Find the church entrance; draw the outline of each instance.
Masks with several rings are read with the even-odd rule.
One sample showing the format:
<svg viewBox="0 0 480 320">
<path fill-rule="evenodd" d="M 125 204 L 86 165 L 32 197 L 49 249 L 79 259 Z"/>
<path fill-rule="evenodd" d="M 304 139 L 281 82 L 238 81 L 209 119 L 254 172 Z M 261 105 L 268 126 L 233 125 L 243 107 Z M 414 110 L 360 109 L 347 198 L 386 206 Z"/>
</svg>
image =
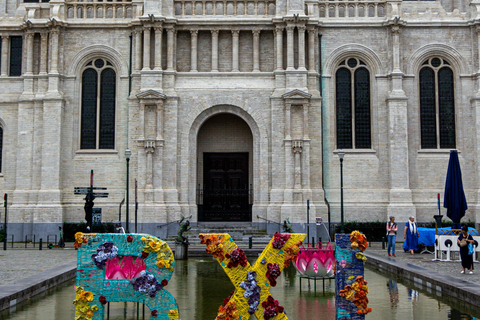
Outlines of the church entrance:
<svg viewBox="0 0 480 320">
<path fill-rule="evenodd" d="M 248 153 L 204 153 L 204 188 L 200 190 L 203 200 L 202 211 L 199 215 L 199 221 L 251 221 L 250 188 L 248 184 L 248 161 L 249 157 Z"/>
<path fill-rule="evenodd" d="M 247 124 L 242 119 L 235 115 L 224 113 L 212 117 L 203 124 L 198 134 L 197 167 L 197 195 L 198 221 L 208 222 L 217 221 L 248 222 L 252 220 L 253 189 L 251 184 L 252 178 L 252 165 L 253 143 L 251 131 Z"/>
</svg>

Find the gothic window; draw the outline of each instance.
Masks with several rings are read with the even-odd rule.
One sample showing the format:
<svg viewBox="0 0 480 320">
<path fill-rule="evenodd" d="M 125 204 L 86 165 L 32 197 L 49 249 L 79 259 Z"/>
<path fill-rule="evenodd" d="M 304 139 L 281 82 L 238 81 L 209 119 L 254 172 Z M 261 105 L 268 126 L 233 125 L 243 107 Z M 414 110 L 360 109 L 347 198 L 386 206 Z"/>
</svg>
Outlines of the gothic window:
<svg viewBox="0 0 480 320">
<path fill-rule="evenodd" d="M 421 143 L 421 148 L 426 149 L 449 148 L 447 149 L 456 148 L 455 125 L 454 81 L 453 72 L 448 62 L 440 58 L 435 57 L 427 60 L 423 63 L 419 75 L 420 109 Z"/>
<path fill-rule="evenodd" d="M 22 36 L 11 36 L 10 39 L 10 71 L 9 75 L 12 76 L 21 76 L 22 70 L 22 52 L 23 40 Z"/>
<path fill-rule="evenodd" d="M 364 62 L 355 58 L 349 58 L 342 62 L 336 72 L 336 119 L 337 141 L 337 149 L 371 148 L 371 131 L 370 98 L 370 74 Z"/>
<path fill-rule="evenodd" d="M 96 59 L 87 64 L 82 74 L 81 118 L 81 149 L 114 149 L 115 145 L 115 116 L 116 94 L 116 73 L 113 68 L 111 63 L 103 59 Z"/>
</svg>

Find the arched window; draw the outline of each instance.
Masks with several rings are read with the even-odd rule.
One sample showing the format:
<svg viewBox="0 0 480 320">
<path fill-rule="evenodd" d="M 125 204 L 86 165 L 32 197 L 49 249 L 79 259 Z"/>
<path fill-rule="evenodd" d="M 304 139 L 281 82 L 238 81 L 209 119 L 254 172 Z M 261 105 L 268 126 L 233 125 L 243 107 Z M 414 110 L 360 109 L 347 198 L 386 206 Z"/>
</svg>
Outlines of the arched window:
<svg viewBox="0 0 480 320">
<path fill-rule="evenodd" d="M 111 63 L 103 59 L 96 59 L 87 63 L 82 75 L 81 131 L 81 149 L 115 149 L 115 116 L 116 94 L 116 74 Z"/>
<path fill-rule="evenodd" d="M 355 58 L 350 58 L 340 63 L 336 73 L 336 119 L 337 141 L 337 149 L 371 148 L 370 81 L 370 74 L 364 62 Z"/>
<path fill-rule="evenodd" d="M 446 148 L 450 149 L 456 147 L 455 126 L 454 78 L 453 72 L 448 62 L 440 58 L 435 57 L 425 61 L 420 70 L 419 77 L 421 140 L 421 148 L 427 149 Z"/>
</svg>

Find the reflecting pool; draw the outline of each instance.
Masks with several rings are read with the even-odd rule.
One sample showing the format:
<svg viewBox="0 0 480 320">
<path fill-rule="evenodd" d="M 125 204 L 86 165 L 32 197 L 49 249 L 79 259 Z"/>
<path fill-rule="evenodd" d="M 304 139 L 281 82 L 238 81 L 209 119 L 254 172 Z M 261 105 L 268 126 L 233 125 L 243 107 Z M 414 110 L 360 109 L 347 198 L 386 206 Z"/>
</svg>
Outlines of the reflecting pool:
<svg viewBox="0 0 480 320">
<path fill-rule="evenodd" d="M 408 283 L 389 278 L 372 270 L 366 269 L 364 274 L 370 290 L 368 296 L 373 312 L 367 315 L 365 319 L 391 319 L 395 320 L 416 319 L 437 319 L 466 320 L 480 317 L 480 310 L 464 309 L 461 305 L 429 293 Z M 166 289 L 174 295 L 179 306 L 180 318 L 184 320 L 215 320 L 218 308 L 234 288 L 230 281 L 216 260 L 209 258 L 192 258 L 187 261 L 176 261 L 174 274 Z M 322 289 L 322 281 L 317 281 L 317 293 L 314 292 L 313 281 L 302 280 L 302 288 L 295 269 L 291 266 L 277 279 L 278 285 L 271 290 L 272 296 L 284 306 L 290 320 L 305 320 L 320 319 L 331 320 L 335 319 L 335 309 L 334 280 L 325 280 L 325 293 Z M 74 320 L 74 306 L 72 302 L 75 297 L 73 280 L 60 286 L 0 314 L 0 320 L 54 320 Z M 111 303 L 105 318 L 109 312 L 109 319 L 118 320 L 150 319 L 150 311 L 140 305 L 138 309 L 135 303 Z"/>
</svg>

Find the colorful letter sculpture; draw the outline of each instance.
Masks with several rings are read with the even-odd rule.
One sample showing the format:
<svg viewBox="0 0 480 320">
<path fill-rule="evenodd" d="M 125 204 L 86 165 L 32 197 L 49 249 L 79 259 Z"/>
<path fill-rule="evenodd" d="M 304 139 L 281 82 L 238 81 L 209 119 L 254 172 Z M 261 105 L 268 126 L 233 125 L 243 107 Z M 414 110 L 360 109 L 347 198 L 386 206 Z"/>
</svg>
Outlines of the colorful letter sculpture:
<svg viewBox="0 0 480 320">
<path fill-rule="evenodd" d="M 302 246 L 298 255 L 298 257 L 294 265 L 299 273 L 304 276 L 313 277 L 329 277 L 333 276 L 334 272 L 334 267 L 335 263 L 334 252 L 333 246 L 329 243 L 325 248 L 323 248 L 321 242 L 319 248 L 308 248 L 306 249 Z"/>
<path fill-rule="evenodd" d="M 152 319 L 167 320 L 178 319 L 178 307 L 174 298 L 165 288 L 173 273 L 174 261 L 173 253 L 166 242 L 152 236 L 140 234 L 88 234 L 76 233 L 75 238 L 75 246 L 78 250 L 77 255 L 77 272 L 75 308 L 75 320 L 104 320 L 104 305 L 108 302 L 138 302 L 147 305 L 151 311 Z"/>
<path fill-rule="evenodd" d="M 283 308 L 270 294 L 270 288 L 276 285 L 276 279 L 284 268 L 296 260 L 299 251 L 299 247 L 306 236 L 305 234 L 284 234 L 276 233 L 253 266 L 247 261 L 244 251 L 239 249 L 229 234 L 200 234 L 201 243 L 207 245 L 206 252 L 212 254 L 223 268 L 235 287 L 235 291 L 232 296 L 224 300 L 224 304 L 219 309 L 217 319 L 248 320 L 253 313 L 259 319 L 288 320 Z"/>
<path fill-rule="evenodd" d="M 367 282 L 363 279 L 364 273 L 364 260 L 366 259 L 362 252 L 368 245 L 365 236 L 357 231 L 353 231 L 351 235 L 345 234 L 336 234 L 336 251 L 335 255 L 336 259 L 336 319 L 340 320 L 345 319 L 352 319 L 356 320 L 365 319 L 365 314 L 371 312 L 372 308 L 367 308 L 368 300 L 367 296 L 368 292 Z"/>
</svg>

